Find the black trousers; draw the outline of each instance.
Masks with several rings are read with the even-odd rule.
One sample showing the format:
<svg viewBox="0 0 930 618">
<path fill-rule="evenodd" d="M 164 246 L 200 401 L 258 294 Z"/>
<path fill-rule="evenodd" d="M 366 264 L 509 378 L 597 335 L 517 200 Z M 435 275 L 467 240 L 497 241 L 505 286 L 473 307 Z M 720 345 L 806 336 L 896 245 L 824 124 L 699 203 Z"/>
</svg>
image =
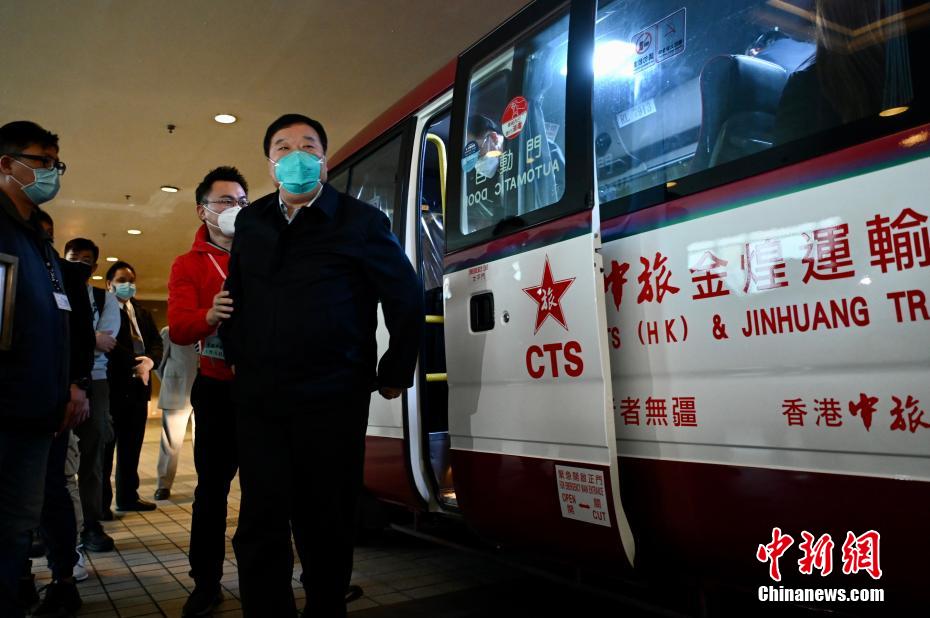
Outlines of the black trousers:
<svg viewBox="0 0 930 618">
<path fill-rule="evenodd" d="M 78 483 L 84 520 L 84 529 L 90 529 L 97 527 L 102 516 L 104 479 L 103 474 L 104 466 L 103 462 L 106 445 L 113 440 L 113 431 L 110 419 L 110 402 L 108 381 L 104 379 L 94 379 L 89 393 L 91 417 L 73 430 L 79 439 L 78 446 L 80 453 L 80 460 L 78 474 Z M 105 482 L 109 486 L 109 475 Z"/>
<path fill-rule="evenodd" d="M 270 416 L 263 410 L 242 406 L 237 411 L 241 496 L 239 524 L 233 542 L 238 562 L 243 615 L 247 617 L 293 616 L 296 610 L 291 584 L 293 561 L 290 539 L 292 526 L 297 550 L 302 566 L 308 613 L 316 617 L 342 617 L 346 615 L 345 594 L 351 578 L 353 552 L 355 509 L 362 482 L 365 438 L 370 394 L 352 395 L 285 416 Z"/>
<path fill-rule="evenodd" d="M 223 563 L 226 554 L 225 543 L 226 538 L 227 500 L 231 482 L 235 476 L 238 468 L 236 436 L 236 416 L 231 397 L 231 382 L 216 380 L 199 374 L 192 387 L 191 400 L 195 416 L 194 461 L 198 477 L 193 506 L 189 560 L 191 568 L 190 574 L 198 586 L 218 586 L 223 573 Z"/>
<path fill-rule="evenodd" d="M 44 499 L 40 521 L 40 531 L 46 544 L 48 565 L 54 580 L 71 577 L 78 557 L 76 552 L 77 534 L 75 511 L 71 496 L 66 484 L 65 463 L 71 431 L 65 431 L 58 434 L 52 441 L 46 470 Z"/>
<path fill-rule="evenodd" d="M 133 379 L 126 384 L 110 381 L 110 413 L 113 421 L 114 439 L 105 445 L 103 460 L 102 507 L 105 512 L 112 504 L 113 492 L 110 480 L 113 467 L 114 448 L 116 452 L 116 500 L 117 508 L 121 505 L 130 505 L 139 499 L 138 491 L 139 483 L 138 467 L 145 431 L 150 390 L 142 385 L 141 380 Z"/>
</svg>

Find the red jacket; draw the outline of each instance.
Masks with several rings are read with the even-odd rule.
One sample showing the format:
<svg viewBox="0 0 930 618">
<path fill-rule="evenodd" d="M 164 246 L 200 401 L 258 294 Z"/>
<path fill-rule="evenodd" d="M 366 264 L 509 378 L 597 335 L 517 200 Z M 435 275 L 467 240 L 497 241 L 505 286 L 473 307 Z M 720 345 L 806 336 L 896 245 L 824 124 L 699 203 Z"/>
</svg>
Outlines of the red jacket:
<svg viewBox="0 0 930 618">
<path fill-rule="evenodd" d="M 176 258 L 172 266 L 168 284 L 168 314 L 169 334 L 171 341 L 179 345 L 190 345 L 216 334 L 216 327 L 207 323 L 206 316 L 213 303 L 214 296 L 223 288 L 226 277 L 219 272 L 228 273 L 229 253 L 210 243 L 206 225 L 202 226 L 197 230 L 191 251 Z M 231 380 L 234 376 L 224 361 L 212 357 L 200 356 L 200 373 L 207 377 L 222 380 Z"/>
</svg>

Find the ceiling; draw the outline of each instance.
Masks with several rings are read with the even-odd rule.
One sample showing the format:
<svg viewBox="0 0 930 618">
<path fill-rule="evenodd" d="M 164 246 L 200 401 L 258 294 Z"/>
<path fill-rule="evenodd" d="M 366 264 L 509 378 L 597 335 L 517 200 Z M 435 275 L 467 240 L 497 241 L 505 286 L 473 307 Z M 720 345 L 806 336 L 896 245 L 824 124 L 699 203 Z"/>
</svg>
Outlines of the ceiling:
<svg viewBox="0 0 930 618">
<path fill-rule="evenodd" d="M 163 299 L 167 297 L 167 277 L 173 258 L 189 249 L 197 221 L 193 190 L 208 170 L 220 165 L 236 165 L 250 184 L 250 197 L 257 198 L 273 189 L 261 147 L 265 127 L 282 113 L 299 112 L 319 119 L 328 130 L 331 154 L 408 91 L 524 5 L 527 0 L 393 0 L 389 2 L 356 0 L 165 0 L 155 3 L 138 0 L 77 0 L 73 2 L 0 2 L 0 43 L 3 78 L 0 82 L 0 124 L 15 120 L 32 119 L 60 136 L 61 158 L 69 166 L 58 197 L 46 207 L 56 222 L 56 245 L 60 252 L 68 238 L 89 237 L 101 247 L 100 274 L 106 270 L 105 256 L 116 256 L 136 266 L 140 298 Z M 223 126 L 212 119 L 218 112 L 237 115 L 237 123 Z M 177 194 L 161 192 L 162 184 L 181 188 Z M 129 228 L 141 229 L 142 236 L 127 235 Z"/>
</svg>

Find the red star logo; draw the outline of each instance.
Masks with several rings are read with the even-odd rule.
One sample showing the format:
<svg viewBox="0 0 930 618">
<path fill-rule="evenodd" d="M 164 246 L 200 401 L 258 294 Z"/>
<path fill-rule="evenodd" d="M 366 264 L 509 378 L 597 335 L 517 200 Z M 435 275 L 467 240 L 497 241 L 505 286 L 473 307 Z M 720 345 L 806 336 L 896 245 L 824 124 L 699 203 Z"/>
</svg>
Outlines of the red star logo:
<svg viewBox="0 0 930 618">
<path fill-rule="evenodd" d="M 568 330 L 560 302 L 561 298 L 572 284 L 576 278 L 553 281 L 549 261 L 547 255 L 545 263 L 542 281 L 539 286 L 524 288 L 524 292 L 538 304 L 534 334 L 538 332 L 542 325 L 549 316 L 553 317 L 562 327 Z"/>
</svg>

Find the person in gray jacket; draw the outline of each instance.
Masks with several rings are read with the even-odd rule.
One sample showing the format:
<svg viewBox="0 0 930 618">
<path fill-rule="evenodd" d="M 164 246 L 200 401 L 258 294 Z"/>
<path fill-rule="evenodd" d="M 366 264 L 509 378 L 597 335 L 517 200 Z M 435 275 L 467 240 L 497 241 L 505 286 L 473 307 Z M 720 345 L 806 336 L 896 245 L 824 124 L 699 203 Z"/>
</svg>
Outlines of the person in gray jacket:
<svg viewBox="0 0 930 618">
<path fill-rule="evenodd" d="M 158 404 L 162 411 L 162 428 L 160 448 L 157 469 L 158 482 L 154 496 L 155 500 L 167 500 L 170 496 L 189 419 L 193 437 L 195 420 L 192 415 L 191 391 L 198 367 L 198 355 L 194 345 L 181 346 L 170 341 L 167 326 L 160 331 L 164 352 L 161 364 L 158 369 L 161 385 Z"/>
</svg>

